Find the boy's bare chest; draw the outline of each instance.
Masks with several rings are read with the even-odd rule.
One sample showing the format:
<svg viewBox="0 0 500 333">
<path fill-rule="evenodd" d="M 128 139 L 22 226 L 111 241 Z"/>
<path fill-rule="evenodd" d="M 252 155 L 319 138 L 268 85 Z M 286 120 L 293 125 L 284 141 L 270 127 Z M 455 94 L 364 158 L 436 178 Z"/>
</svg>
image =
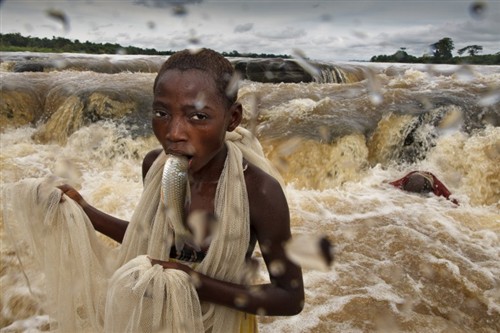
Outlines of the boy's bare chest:
<svg viewBox="0 0 500 333">
<path fill-rule="evenodd" d="M 196 236 L 196 234 L 200 236 L 200 240 L 204 240 L 211 236 L 214 227 L 217 222 L 215 218 L 215 210 L 214 208 L 215 196 L 217 188 L 217 182 L 210 183 L 198 183 L 190 185 L 191 197 L 190 202 L 185 205 L 185 215 L 187 218 L 188 229 Z M 251 244 L 255 244 L 255 236 L 251 230 Z M 203 242 L 202 248 L 206 250 L 208 247 L 209 243 Z M 253 245 L 249 247 L 253 249 Z"/>
<path fill-rule="evenodd" d="M 191 194 L 190 202 L 186 205 L 185 209 L 187 214 L 185 215 L 188 216 L 193 212 L 198 211 L 203 211 L 209 213 L 214 213 L 214 201 L 217 185 L 217 183 L 197 183 L 191 185 L 190 189 L 191 191 L 190 196 Z"/>
<path fill-rule="evenodd" d="M 194 237 L 195 243 L 203 249 L 201 250 L 207 250 L 209 245 L 209 240 L 212 233 L 215 221 L 214 216 L 214 201 L 216 190 L 216 183 L 213 185 L 209 183 L 197 183 L 190 186 L 190 201 L 186 203 L 185 212 L 187 227 L 190 230 Z"/>
</svg>

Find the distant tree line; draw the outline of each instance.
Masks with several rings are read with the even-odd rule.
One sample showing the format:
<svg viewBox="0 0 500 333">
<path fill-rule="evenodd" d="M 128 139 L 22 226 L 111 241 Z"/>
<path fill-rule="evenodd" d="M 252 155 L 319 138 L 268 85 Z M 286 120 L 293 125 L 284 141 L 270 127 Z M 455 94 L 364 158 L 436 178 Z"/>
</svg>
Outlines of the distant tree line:
<svg viewBox="0 0 500 333">
<path fill-rule="evenodd" d="M 88 41 L 84 42 L 77 40 L 72 41 L 66 38 L 53 36 L 52 39 L 27 36 L 29 37 L 22 36 L 20 33 L 9 33 L 7 34 L 0 34 L 0 51 L 29 51 L 33 52 L 76 53 L 103 54 L 133 54 L 156 55 L 170 55 L 174 51 L 158 51 L 152 48 L 143 49 L 132 46 L 125 47 L 115 43 L 92 43 Z"/>
<path fill-rule="evenodd" d="M 0 33 L 0 51 L 13 52 L 27 51 L 34 52 L 57 53 L 76 53 L 99 54 L 119 54 L 142 55 L 170 55 L 176 52 L 171 50 L 167 51 L 158 51 L 153 48 L 140 48 L 132 46 L 124 46 L 114 43 L 93 43 L 88 41 L 84 42 L 77 40 L 73 41 L 62 37 L 57 37 L 53 36 L 52 39 L 27 36 L 23 36 L 19 33 L 10 33 L 4 34 Z M 221 52 L 222 56 L 229 57 L 269 58 L 290 58 L 290 55 L 284 55 L 249 53 L 240 53 L 237 51 Z"/>
<path fill-rule="evenodd" d="M 236 57 L 257 58 L 291 58 L 291 56 L 290 55 L 282 54 L 276 54 L 256 53 L 240 53 L 234 50 L 230 52 L 219 52 L 225 57 Z"/>
<path fill-rule="evenodd" d="M 392 55 L 383 55 L 373 56 L 370 61 L 373 62 L 388 62 L 411 63 L 423 63 L 446 64 L 469 64 L 492 65 L 496 65 L 500 64 L 500 53 L 484 55 L 478 55 L 478 53 L 482 51 L 483 47 L 479 45 L 469 45 L 458 50 L 457 52 L 459 56 L 453 56 L 452 51 L 455 49 L 453 39 L 446 37 L 429 46 L 431 53 L 418 57 L 408 54 L 405 47 L 402 47 Z M 465 53 L 469 54 L 466 56 L 461 56 Z"/>
</svg>

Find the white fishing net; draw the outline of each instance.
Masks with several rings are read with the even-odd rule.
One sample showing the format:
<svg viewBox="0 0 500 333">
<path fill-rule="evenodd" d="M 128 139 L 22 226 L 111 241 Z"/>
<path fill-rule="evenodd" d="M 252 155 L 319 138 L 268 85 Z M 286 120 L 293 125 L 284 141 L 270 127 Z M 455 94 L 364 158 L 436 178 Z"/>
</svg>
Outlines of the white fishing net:
<svg viewBox="0 0 500 333">
<path fill-rule="evenodd" d="M 153 164 L 145 179 L 144 191 L 132 217 L 122 244 L 117 248 L 111 248 L 97 237 L 90 221 L 79 205 L 67 198 L 61 202 L 62 193 L 53 178 L 24 180 L 6 187 L 3 193 L 4 217 L 8 237 L 17 248 L 21 262 L 33 260 L 38 269 L 25 271 L 28 276 L 43 274 L 46 287 L 46 311 L 56 320 L 50 329 L 63 332 L 237 332 L 242 314 L 227 307 L 199 301 L 193 279 L 183 271 L 170 269 L 166 271 L 158 265 L 152 266 L 146 255 L 163 260 L 169 259 L 172 230 L 168 226 L 168 217 L 160 200 L 160 183 L 166 156 L 163 152 Z M 237 283 L 249 283 L 245 275 L 245 258 L 250 236 L 249 207 L 244 175 L 243 157 L 280 180 L 279 176 L 264 156 L 260 145 L 250 132 L 240 127 L 227 135 L 228 156 L 218 184 L 215 200 L 215 213 L 218 220 L 217 227 L 205 259 L 193 269 L 199 272 L 221 280 Z"/>
</svg>

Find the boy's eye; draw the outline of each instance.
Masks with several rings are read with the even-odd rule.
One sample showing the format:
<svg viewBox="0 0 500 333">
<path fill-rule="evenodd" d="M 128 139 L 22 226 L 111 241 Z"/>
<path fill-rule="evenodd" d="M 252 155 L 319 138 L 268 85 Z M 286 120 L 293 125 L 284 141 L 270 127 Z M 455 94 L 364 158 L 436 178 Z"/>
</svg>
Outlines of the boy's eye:
<svg viewBox="0 0 500 333">
<path fill-rule="evenodd" d="M 154 116 L 157 117 L 164 117 L 168 115 L 168 113 L 166 111 L 162 110 L 154 109 L 153 112 Z"/>
<path fill-rule="evenodd" d="M 209 117 L 205 114 L 203 113 L 195 113 L 191 115 L 191 119 L 196 120 L 205 120 Z"/>
</svg>

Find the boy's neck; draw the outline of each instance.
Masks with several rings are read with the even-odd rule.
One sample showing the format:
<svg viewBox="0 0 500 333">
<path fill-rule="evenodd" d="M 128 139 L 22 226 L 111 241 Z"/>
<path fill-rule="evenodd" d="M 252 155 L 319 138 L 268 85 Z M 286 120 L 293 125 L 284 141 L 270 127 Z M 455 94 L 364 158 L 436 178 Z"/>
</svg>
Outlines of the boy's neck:
<svg viewBox="0 0 500 333">
<path fill-rule="evenodd" d="M 189 180 L 191 184 L 210 184 L 218 182 L 224 166 L 227 155 L 227 148 L 224 144 L 224 147 L 199 171 L 194 174 L 190 174 Z"/>
</svg>

